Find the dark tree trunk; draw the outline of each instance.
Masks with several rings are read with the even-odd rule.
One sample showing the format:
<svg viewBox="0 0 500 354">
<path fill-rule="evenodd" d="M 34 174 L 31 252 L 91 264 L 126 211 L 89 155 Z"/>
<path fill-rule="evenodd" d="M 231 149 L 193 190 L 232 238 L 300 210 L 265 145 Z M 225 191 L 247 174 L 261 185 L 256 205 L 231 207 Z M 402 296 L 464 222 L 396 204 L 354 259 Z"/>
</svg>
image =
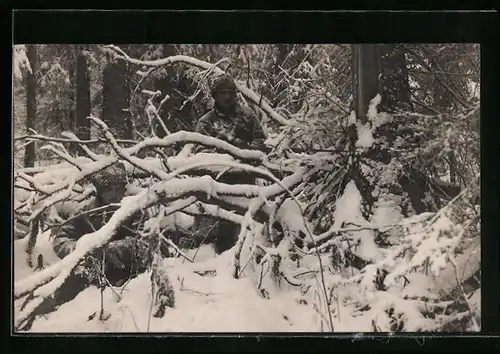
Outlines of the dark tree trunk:
<svg viewBox="0 0 500 354">
<path fill-rule="evenodd" d="M 73 56 L 69 62 L 69 75 L 70 87 L 68 91 L 68 96 L 67 105 L 68 106 L 64 107 L 67 118 L 65 129 L 67 128 L 68 130 L 76 133 L 77 129 L 76 116 L 76 73 L 77 69 L 76 62 L 76 54 L 77 53 L 73 52 Z M 77 145 L 72 143 L 63 143 L 65 147 L 69 150 L 70 154 L 75 155 L 78 150 Z"/>
<path fill-rule="evenodd" d="M 78 50 L 76 64 L 76 126 L 75 132 L 80 139 L 85 140 L 90 139 L 90 121 L 87 117 L 90 115 L 91 111 L 90 88 L 90 78 L 87 60 L 87 52 L 88 48 L 81 46 Z"/>
<path fill-rule="evenodd" d="M 103 94 L 102 113 L 104 122 L 106 123 L 116 138 L 129 139 L 133 139 L 133 132 L 129 110 L 129 104 L 130 90 L 129 86 L 127 65 L 125 61 L 117 59 L 110 59 L 110 61 L 106 66 L 103 73 Z"/>
<path fill-rule="evenodd" d="M 380 46 L 381 52 L 381 91 L 383 92 L 381 104 L 381 109 L 387 112 L 410 111 L 413 109 L 410 97 L 410 92 L 409 81 L 404 48 L 402 45 L 394 44 L 384 44 Z"/>
<path fill-rule="evenodd" d="M 352 107 L 356 114 L 357 119 L 363 124 L 368 123 L 367 114 L 370 101 L 379 93 L 379 74 L 380 70 L 378 45 L 374 44 L 357 44 L 352 46 L 352 83 L 354 87 L 354 94 Z M 348 132 L 352 150 L 357 140 L 357 131 L 355 125 L 350 125 Z"/>
<path fill-rule="evenodd" d="M 27 73 L 26 81 L 27 91 L 26 98 L 27 96 L 27 106 L 26 127 L 28 131 L 35 128 L 37 104 L 36 100 L 37 88 L 37 81 L 36 77 L 37 65 L 37 50 L 35 45 L 27 45 L 27 57 L 31 67 L 32 71 Z M 24 165 L 26 167 L 34 167 L 35 160 L 36 158 L 35 143 L 34 141 L 25 147 Z"/>
<path fill-rule="evenodd" d="M 355 104 L 357 117 L 364 125 L 367 121 L 367 113 L 370 102 L 380 91 L 379 81 L 380 65 L 379 45 L 375 44 L 361 44 L 359 45 L 354 45 L 355 49 L 353 53 L 353 70 L 358 74 L 355 74 L 356 85 Z"/>
<path fill-rule="evenodd" d="M 75 84 L 76 78 L 76 65 L 74 61 L 69 64 L 69 70 L 70 84 L 71 86 L 69 90 L 68 103 L 67 112 L 68 116 L 68 120 L 67 124 L 69 131 L 75 132 L 77 127 L 76 120 L 76 88 Z"/>
<path fill-rule="evenodd" d="M 355 87 L 354 107 L 357 119 L 362 125 L 368 122 L 367 114 L 370 101 L 379 93 L 379 74 L 380 70 L 378 45 L 374 44 L 361 44 L 352 46 L 352 72 L 353 83 Z M 356 125 L 352 124 L 348 130 L 352 160 L 350 167 L 349 174 L 350 178 L 355 182 L 356 186 L 363 198 L 364 204 L 364 209 L 363 213 L 366 217 L 371 211 L 374 201 L 371 193 L 373 188 L 360 170 L 360 157 L 354 148 L 358 138 Z"/>
<path fill-rule="evenodd" d="M 349 111 L 352 112 L 352 111 L 357 112 L 357 92 L 358 62 L 358 45 L 351 45 L 351 77 L 352 95 L 352 99 L 350 103 L 349 104 Z"/>
</svg>

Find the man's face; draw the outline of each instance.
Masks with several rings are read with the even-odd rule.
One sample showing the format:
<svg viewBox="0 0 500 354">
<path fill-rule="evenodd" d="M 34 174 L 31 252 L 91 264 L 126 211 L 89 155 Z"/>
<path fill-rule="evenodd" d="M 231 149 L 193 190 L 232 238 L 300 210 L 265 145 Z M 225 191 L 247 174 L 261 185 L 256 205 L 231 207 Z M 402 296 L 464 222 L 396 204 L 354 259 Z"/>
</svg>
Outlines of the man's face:
<svg viewBox="0 0 500 354">
<path fill-rule="evenodd" d="M 108 186 L 99 192 L 99 195 L 102 202 L 105 205 L 113 203 L 118 203 L 125 195 L 126 189 L 126 185 L 124 184 L 114 184 L 116 185 L 112 185 Z"/>
<path fill-rule="evenodd" d="M 236 93 L 234 90 L 230 89 L 220 89 L 216 91 L 214 99 L 216 103 L 220 108 L 225 109 L 229 109 L 233 108 L 236 104 Z"/>
</svg>

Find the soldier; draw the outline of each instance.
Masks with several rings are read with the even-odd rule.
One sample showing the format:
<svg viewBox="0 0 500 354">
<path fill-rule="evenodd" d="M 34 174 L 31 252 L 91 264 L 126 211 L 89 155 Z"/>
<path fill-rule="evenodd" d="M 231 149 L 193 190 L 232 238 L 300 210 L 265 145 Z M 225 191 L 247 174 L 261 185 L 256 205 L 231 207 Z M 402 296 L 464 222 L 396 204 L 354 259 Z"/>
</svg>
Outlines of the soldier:
<svg viewBox="0 0 500 354">
<path fill-rule="evenodd" d="M 237 147 L 244 149 L 255 149 L 266 151 L 267 147 L 264 143 L 266 137 L 259 122 L 251 109 L 241 106 L 237 101 L 237 89 L 235 83 L 228 75 L 224 74 L 215 79 L 211 86 L 211 93 L 215 103 L 213 109 L 200 118 L 196 127 L 196 132 L 223 140 Z M 220 254 L 233 246 L 236 242 L 241 226 L 225 220 L 218 220 L 209 216 L 197 216 L 194 220 L 195 239 L 199 240 L 195 244 L 201 241 L 205 243 L 214 242 L 215 251 Z M 225 174 L 217 181 L 222 183 L 233 184 L 255 184 L 255 177 L 245 172 Z M 207 152 L 212 151 L 201 146 L 196 146 L 192 152 Z"/>
<path fill-rule="evenodd" d="M 144 214 L 140 211 L 126 220 L 117 230 L 111 242 L 102 248 L 97 250 L 77 267 L 61 288 L 54 295 L 54 302 L 59 305 L 71 300 L 91 284 L 96 284 L 100 277 L 89 277 L 89 273 L 95 273 L 100 271 L 104 258 L 104 274 L 111 285 L 116 286 L 146 270 L 151 260 L 148 251 L 148 246 L 144 240 L 138 238 L 137 230 L 141 227 Z M 70 220 L 55 232 L 53 242 L 53 249 L 59 258 L 64 258 L 74 250 L 77 242 L 82 236 L 100 229 L 110 218 L 117 208 L 113 207 L 99 212 L 95 215 L 87 214 L 82 214 Z M 125 169 L 116 165 L 88 177 L 97 189 L 96 207 L 117 203 L 125 196 L 127 180 Z"/>
<path fill-rule="evenodd" d="M 254 114 L 249 108 L 241 106 L 237 101 L 237 92 L 235 82 L 227 75 L 222 75 L 215 79 L 211 88 L 211 94 L 215 101 L 214 108 L 198 120 L 196 128 L 196 132 L 221 139 L 243 149 L 250 149 L 267 150 L 264 142 L 266 138 L 261 126 Z"/>
</svg>

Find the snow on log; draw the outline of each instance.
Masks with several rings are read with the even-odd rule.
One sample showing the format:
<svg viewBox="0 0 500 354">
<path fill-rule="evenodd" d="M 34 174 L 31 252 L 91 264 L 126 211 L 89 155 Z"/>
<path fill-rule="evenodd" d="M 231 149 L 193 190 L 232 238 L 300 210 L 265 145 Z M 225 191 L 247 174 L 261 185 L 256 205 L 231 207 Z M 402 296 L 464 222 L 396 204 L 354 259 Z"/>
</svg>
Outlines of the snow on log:
<svg viewBox="0 0 500 354">
<path fill-rule="evenodd" d="M 132 147 L 125 149 L 126 153 L 133 155 L 146 148 L 151 147 L 168 147 L 180 143 L 185 144 L 194 143 L 212 147 L 226 151 L 231 155 L 246 161 L 250 160 L 257 161 L 261 161 L 266 158 L 266 154 L 263 152 L 258 150 L 244 149 L 240 149 L 222 140 L 212 137 L 197 133 L 184 131 L 178 131 L 178 132 L 168 135 L 163 138 L 149 138 L 142 141 Z"/>
<path fill-rule="evenodd" d="M 259 197 L 268 198 L 283 193 L 285 188 L 289 188 L 300 182 L 306 169 L 302 167 L 294 174 L 283 179 L 283 180 L 269 186 L 261 187 L 253 185 L 231 185 L 217 182 L 209 176 L 168 180 L 157 183 L 152 189 L 162 196 L 164 200 L 174 199 L 180 196 L 187 195 L 193 192 L 203 192 L 212 197 L 217 198 L 224 195 L 241 196 L 249 198 Z M 234 164 L 239 166 L 242 164 Z"/>
<path fill-rule="evenodd" d="M 308 234 L 307 229 L 305 223 L 305 219 L 299 206 L 293 199 L 286 199 L 280 206 L 276 211 L 275 220 L 280 223 L 284 231 L 288 232 L 294 235 L 294 236 L 298 236 L 301 231 L 306 235 Z"/>
<path fill-rule="evenodd" d="M 195 216 L 196 215 L 209 215 L 218 218 L 224 219 L 233 222 L 237 224 L 241 224 L 245 218 L 243 216 L 236 214 L 218 206 L 205 203 L 201 202 L 198 202 L 192 205 L 191 205 L 183 210 L 186 214 Z"/>
</svg>

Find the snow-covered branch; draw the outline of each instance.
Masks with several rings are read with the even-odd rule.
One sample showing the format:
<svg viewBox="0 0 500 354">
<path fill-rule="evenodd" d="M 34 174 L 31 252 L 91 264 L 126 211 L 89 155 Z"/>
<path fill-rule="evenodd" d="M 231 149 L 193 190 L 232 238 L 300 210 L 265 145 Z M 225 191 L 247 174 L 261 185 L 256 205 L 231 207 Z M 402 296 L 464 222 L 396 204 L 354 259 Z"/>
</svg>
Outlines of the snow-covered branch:
<svg viewBox="0 0 500 354">
<path fill-rule="evenodd" d="M 240 149 L 226 142 L 216 138 L 192 132 L 182 131 L 177 132 L 162 138 L 150 138 L 144 140 L 132 147 L 126 149 L 126 153 L 133 155 L 146 148 L 155 147 L 168 147 L 177 144 L 188 144 L 193 143 L 216 148 L 225 151 L 231 155 L 240 159 L 243 161 L 253 161 L 260 162 L 266 158 L 265 153 L 257 150 Z"/>
<path fill-rule="evenodd" d="M 218 74 L 225 73 L 222 69 L 215 67 L 210 63 L 187 56 L 181 55 L 177 55 L 157 60 L 149 60 L 145 61 L 132 58 L 125 53 L 119 48 L 113 45 L 107 46 L 107 48 L 113 49 L 118 57 L 130 63 L 138 65 L 154 67 L 169 65 L 177 63 L 184 63 L 208 70 L 213 68 L 213 71 Z M 236 83 L 237 88 L 245 98 L 249 100 L 254 104 L 258 106 L 274 120 L 282 125 L 291 125 L 292 123 L 274 110 L 271 107 L 268 103 L 261 100 L 259 96 L 253 91 L 240 84 Z"/>
<path fill-rule="evenodd" d="M 208 176 L 196 178 L 174 179 L 159 182 L 135 196 L 124 199 L 121 206 L 106 225 L 94 233 L 85 235 L 79 240 L 77 245 L 82 244 L 87 246 L 77 246 L 74 252 L 60 262 L 31 277 L 16 284 L 15 296 L 18 297 L 42 283 L 49 277 L 59 272 L 61 268 L 71 265 L 75 262 L 75 257 L 79 259 L 92 250 L 107 243 L 118 226 L 124 219 L 138 210 L 143 209 L 159 202 L 166 202 L 186 196 L 194 192 L 200 192 L 215 198 L 225 195 L 266 198 L 282 193 L 284 188 L 288 188 L 294 184 L 299 182 L 304 171 L 298 171 L 295 175 L 289 176 L 279 183 L 264 187 L 245 185 L 229 185 L 217 182 Z"/>
<path fill-rule="evenodd" d="M 106 142 L 106 140 L 101 138 L 97 139 L 84 140 L 71 138 L 66 138 L 48 137 L 43 135 L 37 134 L 33 134 L 31 135 L 25 135 L 14 137 L 14 141 L 25 140 L 35 140 L 55 142 L 64 143 L 75 143 L 87 145 L 102 143 Z M 116 142 L 123 144 L 137 144 L 137 141 L 124 139 L 120 139 Z M 64 132 L 62 134 L 67 134 L 70 132 Z"/>
<path fill-rule="evenodd" d="M 141 163 L 141 160 L 125 152 L 118 144 L 115 139 L 113 135 L 110 131 L 107 125 L 101 120 L 92 116 L 88 118 L 90 119 L 101 129 L 102 129 L 107 140 L 111 145 L 116 154 L 134 166 L 147 172 L 151 175 L 155 176 L 159 179 L 164 179 L 168 178 L 167 173 L 161 170 L 152 168 L 145 166 Z"/>
<path fill-rule="evenodd" d="M 424 213 L 415 217 L 404 220 L 400 223 L 379 225 L 373 224 L 366 224 L 362 226 L 344 227 L 339 227 L 335 225 L 328 230 L 314 237 L 314 243 L 321 243 L 333 237 L 343 233 L 353 232 L 365 230 L 386 231 L 392 228 L 408 226 L 408 225 L 425 222 L 436 215 L 433 213 Z M 320 249 L 327 247 L 326 244 L 320 245 Z M 308 245 L 312 246 L 313 242 L 312 240 Z"/>
<path fill-rule="evenodd" d="M 51 145 L 47 145 L 42 147 L 41 146 L 40 150 L 46 150 L 50 151 L 54 153 L 62 159 L 66 161 L 80 170 L 81 170 L 81 166 L 80 165 L 73 157 L 66 153 L 55 148 L 55 147 Z"/>
<path fill-rule="evenodd" d="M 167 162 L 158 160 L 154 162 L 131 157 L 144 149 L 150 147 L 165 147 L 180 143 L 197 143 L 214 147 L 227 152 L 231 155 L 244 161 L 259 163 L 270 169 L 286 173 L 294 172 L 293 170 L 279 167 L 274 165 L 267 160 L 265 155 L 262 151 L 240 149 L 230 144 L 218 139 L 195 133 L 181 131 L 170 135 L 162 139 L 156 138 L 147 139 L 139 143 L 132 147 L 123 149 L 119 147 L 116 140 L 112 142 L 112 146 L 119 155 L 132 165 L 153 174 L 162 179 L 167 178 L 167 174 L 161 170 L 161 164 L 165 162 L 170 170 L 174 170 L 181 166 L 186 166 L 187 159 L 196 159 L 198 154 L 187 158 L 172 157 Z M 93 156 L 97 161 L 90 162 L 84 165 L 80 162 L 80 158 L 71 160 L 72 164 L 81 166 L 82 171 L 78 173 L 68 169 L 68 174 L 58 171 L 62 181 L 47 187 L 38 186 L 43 194 L 48 195 L 55 193 L 67 188 L 68 182 L 62 177 L 66 175 L 70 175 L 75 178 L 75 183 L 80 182 L 88 176 L 112 165 L 118 161 L 118 157 L 101 157 Z M 43 171 L 48 169 L 37 168 L 24 171 L 34 173 Z M 211 166 L 227 167 L 227 164 L 220 164 L 217 159 Z M 107 137 L 109 141 L 113 141 L 112 136 L 108 131 Z M 204 155 L 200 154 L 199 160 L 203 160 Z M 223 155 L 217 155 L 224 159 L 229 159 Z M 93 117 L 94 122 L 100 125 L 96 120 L 97 118 Z M 30 178 L 24 174 L 23 179 Z M 29 182 L 33 182 L 38 178 L 34 178 Z M 205 162 L 205 166 L 211 165 Z M 201 163 L 198 167 L 204 167 Z M 197 166 L 191 166 L 190 170 Z M 73 143 L 75 139 L 70 139 Z M 53 175 L 49 173 L 48 177 Z"/>
</svg>

